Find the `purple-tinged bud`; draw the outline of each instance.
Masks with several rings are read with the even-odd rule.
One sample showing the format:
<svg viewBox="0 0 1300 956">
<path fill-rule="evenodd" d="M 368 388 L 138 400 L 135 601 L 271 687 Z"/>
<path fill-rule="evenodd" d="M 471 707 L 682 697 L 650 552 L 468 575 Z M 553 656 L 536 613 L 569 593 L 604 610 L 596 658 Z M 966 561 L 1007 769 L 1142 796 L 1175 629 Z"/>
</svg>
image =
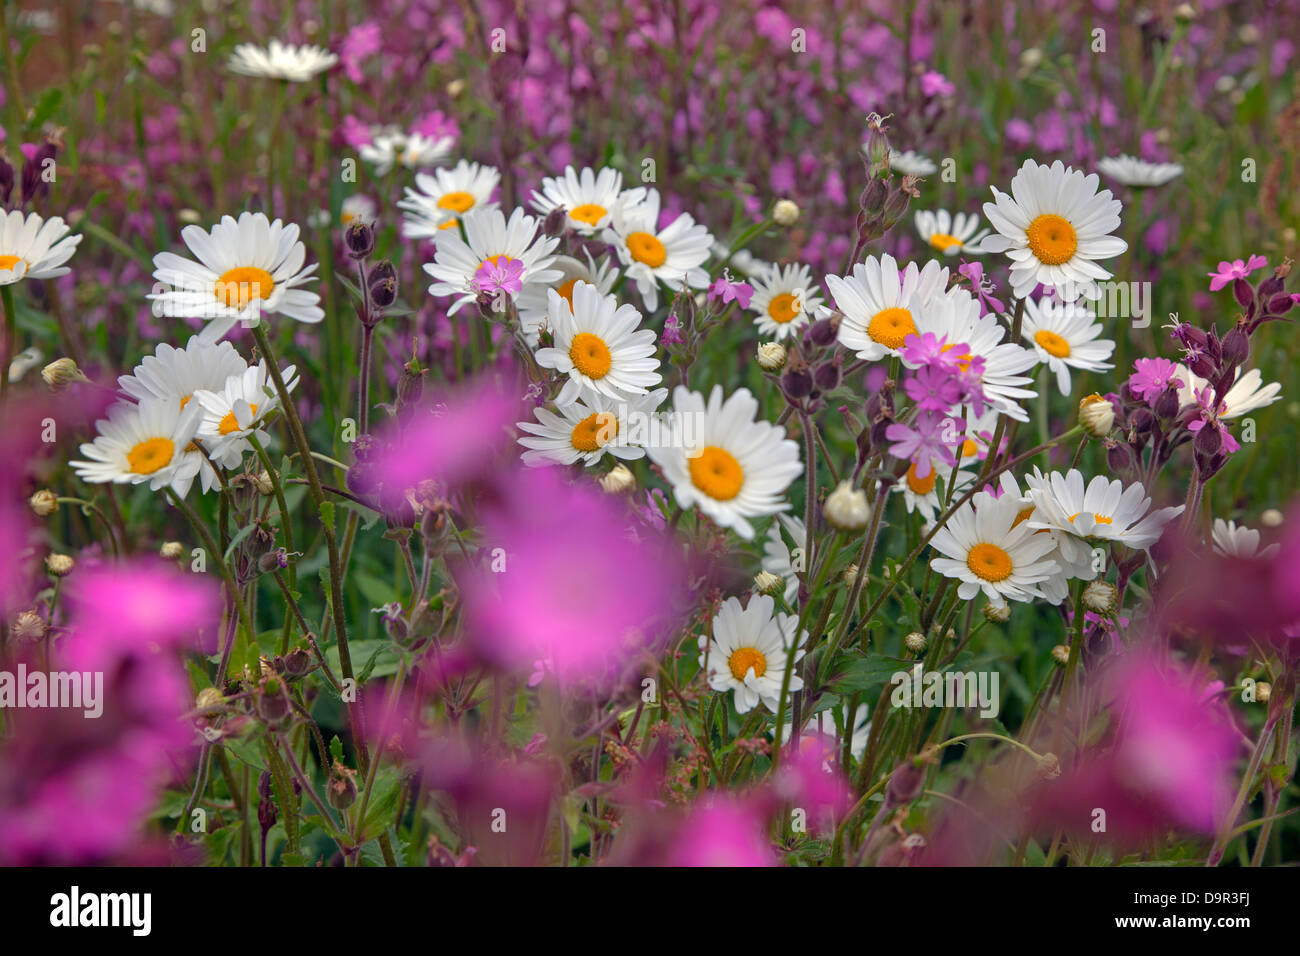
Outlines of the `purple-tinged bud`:
<svg viewBox="0 0 1300 956">
<path fill-rule="evenodd" d="M 807 397 L 811 394 L 814 386 L 813 379 L 808 366 L 802 359 L 796 357 L 789 361 L 781 378 L 782 389 L 787 398 L 793 401 L 797 401 Z"/>
<path fill-rule="evenodd" d="M 1236 301 L 1244 308 L 1250 306 L 1254 301 L 1255 293 L 1253 288 L 1245 279 L 1237 278 L 1233 284 L 1233 291 Z"/>
<path fill-rule="evenodd" d="M 1275 270 L 1274 274 L 1261 282 L 1257 290 L 1257 295 L 1259 299 L 1267 300 L 1283 290 L 1285 285 L 1283 277 L 1279 277 L 1278 272 Z"/>
<path fill-rule="evenodd" d="M 259 778 L 258 787 L 259 801 L 257 811 L 258 822 L 263 835 L 269 832 L 277 820 L 277 810 L 274 802 L 271 775 L 269 771 L 263 771 Z"/>
<path fill-rule="evenodd" d="M 1112 473 L 1126 473 L 1132 468 L 1132 456 L 1128 446 L 1117 442 L 1108 442 L 1106 450 L 1107 465 Z"/>
<path fill-rule="evenodd" d="M 886 788 L 885 805 L 891 809 L 909 804 L 919 796 L 924 785 L 925 771 L 909 759 L 899 764 L 891 776 Z"/>
<path fill-rule="evenodd" d="M 1155 401 L 1153 410 L 1158 418 L 1167 421 L 1177 416 L 1180 406 L 1177 389 L 1166 388 Z"/>
<path fill-rule="evenodd" d="M 1207 423 L 1197 432 L 1194 442 L 1194 449 L 1197 455 L 1206 458 L 1211 458 L 1218 453 L 1222 445 L 1222 438 L 1218 428 Z"/>
<path fill-rule="evenodd" d="M 396 279 L 388 279 L 370 286 L 371 304 L 377 311 L 389 308 L 396 302 L 398 295 L 398 284 Z"/>
<path fill-rule="evenodd" d="M 819 365 L 814 372 L 814 384 L 819 391 L 826 392 L 835 388 L 839 385 L 841 378 L 841 359 L 840 354 L 836 353 L 832 360 Z"/>
<path fill-rule="evenodd" d="M 556 207 L 549 211 L 543 220 L 542 227 L 543 232 L 547 237 L 554 238 L 563 236 L 568 227 L 568 211 L 563 207 Z"/>
<path fill-rule="evenodd" d="M 1155 422 L 1155 417 L 1150 410 L 1143 408 L 1139 408 L 1134 411 L 1131 420 L 1131 424 L 1138 433 L 1144 433 L 1150 431 Z"/>
<path fill-rule="evenodd" d="M 1249 336 L 1240 322 L 1226 333 L 1222 342 L 1222 351 L 1224 362 L 1230 366 L 1236 366 L 1244 363 L 1249 354 Z"/>
<path fill-rule="evenodd" d="M 53 143 L 46 141 L 40 145 L 31 158 L 24 163 L 21 178 L 21 197 L 23 206 L 35 199 L 47 196 L 49 192 L 49 181 L 44 174 L 46 167 L 54 161 L 58 149 Z"/>
<path fill-rule="evenodd" d="M 374 231 L 370 224 L 360 220 L 352 222 L 347 228 L 344 237 L 344 243 L 349 255 L 355 259 L 363 259 L 372 253 L 374 248 Z"/>
<path fill-rule="evenodd" d="M 389 281 L 397 281 L 397 272 L 391 261 L 386 258 L 377 262 L 369 269 L 366 279 L 368 287 L 373 291 L 376 285 Z"/>
<path fill-rule="evenodd" d="M 7 206 L 9 198 L 15 183 L 15 173 L 13 167 L 4 159 L 0 157 L 0 206 Z"/>
<path fill-rule="evenodd" d="M 840 323 L 843 317 L 841 313 L 835 311 L 831 316 L 815 321 L 810 328 L 808 335 L 810 341 L 815 345 L 822 347 L 828 346 L 836 341 Z"/>
<path fill-rule="evenodd" d="M 295 648 L 283 657 L 284 671 L 287 677 L 291 679 L 299 679 L 308 673 L 312 665 L 312 658 L 308 651 L 303 648 Z"/>
<path fill-rule="evenodd" d="M 1291 294 L 1285 293 L 1281 293 L 1270 298 L 1267 303 L 1267 313 L 1274 316 L 1279 316 L 1283 315 L 1295 305 L 1295 299 Z"/>
</svg>

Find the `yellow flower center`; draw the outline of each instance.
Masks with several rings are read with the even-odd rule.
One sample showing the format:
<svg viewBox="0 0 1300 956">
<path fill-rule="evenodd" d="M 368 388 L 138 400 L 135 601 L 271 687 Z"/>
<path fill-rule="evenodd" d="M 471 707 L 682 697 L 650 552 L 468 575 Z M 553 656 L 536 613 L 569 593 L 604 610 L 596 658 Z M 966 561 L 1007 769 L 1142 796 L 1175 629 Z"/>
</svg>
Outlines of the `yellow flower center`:
<svg viewBox="0 0 1300 956">
<path fill-rule="evenodd" d="M 906 479 L 908 486 L 915 494 L 922 495 L 929 494 L 935 487 L 937 474 L 933 467 L 925 478 L 917 477 L 917 467 L 914 462 L 907 470 Z"/>
<path fill-rule="evenodd" d="M 618 432 L 618 419 L 611 411 L 591 414 L 573 427 L 571 441 L 574 448 L 583 452 L 593 452 L 598 450 L 614 438 Z"/>
<path fill-rule="evenodd" d="M 966 439 L 963 443 L 961 450 L 961 457 L 966 458 L 975 457 L 978 453 L 978 444 L 972 439 Z"/>
<path fill-rule="evenodd" d="M 661 266 L 666 262 L 667 253 L 663 243 L 652 234 L 644 232 L 634 232 L 629 234 L 626 240 L 630 255 L 637 261 L 644 264 L 653 269 Z"/>
<path fill-rule="evenodd" d="M 463 214 L 475 205 L 475 199 L 473 195 L 467 192 L 459 191 L 452 191 L 444 194 L 436 203 L 439 208 Z"/>
<path fill-rule="evenodd" d="M 991 582 L 1000 582 L 1012 575 L 1013 567 L 1011 559 L 1007 552 L 998 546 L 986 543 L 979 543 L 968 552 L 967 564 L 972 573 L 983 580 Z"/>
<path fill-rule="evenodd" d="M 226 414 L 221 420 L 219 424 L 219 433 L 222 435 L 227 435 L 240 430 L 240 426 L 233 411 Z M 256 416 L 258 407 L 256 404 L 250 404 L 251 413 L 254 418 Z"/>
<path fill-rule="evenodd" d="M 743 487 L 744 475 L 743 470 L 735 457 L 725 450 L 716 446 L 707 446 L 695 457 L 690 459 L 688 464 L 690 477 L 695 487 L 713 499 L 723 501 L 735 498 Z"/>
<path fill-rule="evenodd" d="M 1068 357 L 1071 353 L 1069 342 L 1059 335 L 1048 330 L 1040 330 L 1034 334 L 1034 341 L 1051 356 L 1059 358 Z"/>
<path fill-rule="evenodd" d="M 970 352 L 958 357 L 957 362 L 962 371 L 969 371 L 970 365 L 973 358 Z M 945 353 L 957 346 L 954 344 L 947 344 L 941 347 L 941 352 Z"/>
<path fill-rule="evenodd" d="M 556 289 L 557 293 L 567 302 L 571 312 L 574 308 L 573 299 L 574 288 L 578 280 L 576 277 L 565 282 Z"/>
<path fill-rule="evenodd" d="M 595 334 L 583 332 L 574 336 L 570 347 L 569 356 L 575 367 L 580 373 L 591 379 L 602 379 L 611 370 L 612 358 L 609 348 L 603 340 Z"/>
<path fill-rule="evenodd" d="M 1038 260 L 1046 265 L 1059 265 L 1067 262 L 1074 256 L 1078 243 L 1074 227 L 1063 217 L 1053 214 L 1041 214 L 1032 221 L 1027 230 L 1028 245 Z"/>
<path fill-rule="evenodd" d="M 902 347 L 907 336 L 918 333 L 910 310 L 898 307 L 891 307 L 883 310 L 875 315 L 870 322 L 867 329 L 868 336 L 874 341 L 891 349 L 898 349 Z"/>
<path fill-rule="evenodd" d="M 779 324 L 788 323 L 797 317 L 801 311 L 797 298 L 791 293 L 782 293 L 773 297 L 768 306 L 768 315 L 775 322 Z"/>
<path fill-rule="evenodd" d="M 13 255 L 0 255 L 0 270 L 13 270 L 17 265 L 23 261 L 20 257 Z"/>
<path fill-rule="evenodd" d="M 1095 512 L 1093 515 L 1095 523 L 1109 525 L 1113 523 L 1112 518 Z M 1069 517 L 1069 521 L 1072 523 L 1082 513 L 1077 513 Z"/>
<path fill-rule="evenodd" d="M 255 267 L 236 267 L 225 272 L 218 280 L 215 287 L 215 297 L 229 308 L 244 309 L 252 300 L 264 300 L 270 297 L 275 285 L 271 274 L 265 270 Z"/>
<path fill-rule="evenodd" d="M 128 469 L 133 473 L 143 475 L 151 474 L 171 463 L 175 448 L 174 443 L 168 438 L 157 437 L 147 439 L 135 445 L 127 454 Z"/>
<path fill-rule="evenodd" d="M 1034 511 L 1033 505 L 1019 511 L 1011 526 L 1012 530 L 1021 523 L 1029 519 L 1032 515 Z"/>
<path fill-rule="evenodd" d="M 607 209 L 597 204 L 584 204 L 571 209 L 569 213 L 570 218 L 594 227 L 609 213 Z"/>
<path fill-rule="evenodd" d="M 183 410 L 188 403 L 192 398 L 192 395 L 188 395 L 180 397 L 180 408 Z"/>
<path fill-rule="evenodd" d="M 766 659 L 763 653 L 752 647 L 743 647 L 733 651 L 728 660 L 728 666 L 734 678 L 742 682 L 752 667 L 756 677 L 762 677 L 766 671 Z"/>
<path fill-rule="evenodd" d="M 962 247 L 963 241 L 950 234 L 937 233 L 930 236 L 929 241 L 932 246 L 941 251 L 945 252 L 952 247 Z"/>
</svg>

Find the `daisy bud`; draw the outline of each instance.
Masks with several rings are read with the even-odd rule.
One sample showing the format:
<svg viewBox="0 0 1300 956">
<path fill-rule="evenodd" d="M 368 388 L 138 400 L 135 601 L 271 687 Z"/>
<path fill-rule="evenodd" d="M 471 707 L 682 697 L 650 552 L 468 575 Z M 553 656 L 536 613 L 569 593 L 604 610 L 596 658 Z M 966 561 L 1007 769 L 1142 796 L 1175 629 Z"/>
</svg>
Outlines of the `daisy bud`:
<svg viewBox="0 0 1300 956">
<path fill-rule="evenodd" d="M 1051 651 L 1051 655 L 1053 659 L 1058 665 L 1065 666 L 1068 662 L 1070 654 L 1069 646 L 1058 644 L 1053 647 Z"/>
<path fill-rule="evenodd" d="M 1103 580 L 1094 580 L 1085 587 L 1082 596 L 1082 603 L 1086 609 L 1098 614 L 1108 614 L 1115 610 L 1118 594 L 1117 588 L 1112 584 Z"/>
<path fill-rule="evenodd" d="M 56 577 L 63 577 L 70 573 L 75 565 L 74 559 L 70 555 L 56 553 L 52 553 L 46 557 L 46 566 L 49 573 Z"/>
<path fill-rule="evenodd" d="M 33 494 L 29 499 L 28 503 L 33 513 L 40 517 L 45 517 L 57 510 L 57 495 L 49 489 L 42 489 Z"/>
<path fill-rule="evenodd" d="M 370 225 L 364 221 L 356 220 L 349 225 L 345 231 L 344 242 L 349 255 L 355 259 L 363 259 L 373 252 L 374 246 L 374 232 Z"/>
<path fill-rule="evenodd" d="M 911 653 L 915 655 L 919 655 L 925 652 L 928 646 L 928 642 L 925 636 L 919 632 L 912 632 L 905 637 L 904 642 L 905 648 Z"/>
<path fill-rule="evenodd" d="M 1187 3 L 1183 3 L 1176 7 L 1174 11 L 1175 18 L 1185 21 L 1190 21 L 1196 19 L 1197 12 L 1191 4 Z"/>
<path fill-rule="evenodd" d="M 870 520 L 871 512 L 865 492 L 860 489 L 854 489 L 851 482 L 847 479 L 841 481 L 834 491 L 828 496 L 822 507 L 823 515 L 831 526 L 840 530 L 855 531 L 864 529 Z"/>
<path fill-rule="evenodd" d="M 989 604 L 985 604 L 982 609 L 982 613 L 987 620 L 992 623 L 1004 623 L 1009 620 L 1010 614 L 1010 608 L 1008 604 L 997 605 Z"/>
<path fill-rule="evenodd" d="M 44 638 L 47 629 L 44 619 L 34 610 L 29 609 L 20 613 L 11 626 L 10 633 L 11 637 L 18 641 L 36 642 Z"/>
<path fill-rule="evenodd" d="M 266 469 L 256 473 L 251 473 L 247 475 L 247 480 L 260 495 L 269 496 L 274 493 L 274 486 L 270 476 Z"/>
<path fill-rule="evenodd" d="M 1267 703 L 1271 696 L 1271 684 L 1266 682 L 1257 682 L 1255 688 L 1256 701 L 1259 703 Z"/>
<path fill-rule="evenodd" d="M 202 220 L 202 214 L 198 211 L 191 208 L 183 208 L 177 211 L 177 217 L 178 221 L 184 224 L 199 224 Z"/>
<path fill-rule="evenodd" d="M 200 691 L 196 698 L 195 705 L 195 709 L 202 711 L 211 711 L 221 706 L 224 702 L 224 698 L 221 692 L 214 687 L 207 687 Z"/>
<path fill-rule="evenodd" d="M 174 541 L 169 541 L 162 544 L 159 550 L 160 556 L 167 560 L 175 560 L 181 558 L 183 551 L 183 546 L 180 542 Z"/>
<path fill-rule="evenodd" d="M 466 85 L 464 80 L 460 78 L 456 78 L 447 83 L 445 89 L 449 97 L 454 99 L 463 93 Z"/>
<path fill-rule="evenodd" d="M 757 361 L 761 369 L 767 372 L 775 372 L 781 370 L 785 364 L 787 356 L 786 349 L 778 342 L 768 342 L 759 344 L 757 351 Z"/>
<path fill-rule="evenodd" d="M 358 791 L 355 778 L 356 772 L 335 761 L 332 768 L 326 787 L 326 797 L 331 806 L 339 810 L 346 810 L 355 802 Z"/>
<path fill-rule="evenodd" d="M 1284 515 L 1279 509 L 1270 508 L 1261 513 L 1260 520 L 1261 524 L 1267 527 L 1274 528 L 1282 526 L 1284 522 Z"/>
<path fill-rule="evenodd" d="M 780 226 L 789 227 L 795 224 L 799 217 L 800 210 L 797 204 L 788 199 L 781 199 L 774 204 L 772 215 L 773 220 Z"/>
<path fill-rule="evenodd" d="M 1044 56 L 1042 50 L 1036 47 L 1031 47 L 1022 51 L 1019 57 L 1019 62 L 1022 67 L 1027 70 L 1031 70 L 1037 67 L 1042 61 Z"/>
<path fill-rule="evenodd" d="M 1114 408 L 1109 401 L 1096 392 L 1081 399 L 1079 406 L 1079 420 L 1088 434 L 1095 438 L 1102 438 L 1109 434 L 1113 428 L 1115 416 Z"/>
<path fill-rule="evenodd" d="M 90 382 L 79 368 L 74 360 L 67 357 L 63 357 L 52 362 L 44 367 L 41 374 L 44 381 L 53 391 L 58 392 L 75 383 L 85 383 Z"/>
<path fill-rule="evenodd" d="M 845 587 L 852 588 L 856 582 L 857 577 L 859 573 L 859 567 L 855 564 L 850 564 L 844 571 L 842 575 L 842 580 Z"/>
<path fill-rule="evenodd" d="M 1040 779 L 1047 780 L 1059 777 L 1061 772 L 1059 759 L 1054 753 L 1047 753 L 1038 758 L 1036 770 Z"/>
<path fill-rule="evenodd" d="M 599 479 L 602 489 L 609 494 L 621 494 L 633 490 L 636 486 L 636 480 L 634 475 L 628 467 L 620 463 Z"/>
<path fill-rule="evenodd" d="M 754 578 L 754 588 L 757 593 L 768 595 L 775 595 L 783 590 L 783 580 L 778 576 L 766 571 L 760 571 Z"/>
</svg>

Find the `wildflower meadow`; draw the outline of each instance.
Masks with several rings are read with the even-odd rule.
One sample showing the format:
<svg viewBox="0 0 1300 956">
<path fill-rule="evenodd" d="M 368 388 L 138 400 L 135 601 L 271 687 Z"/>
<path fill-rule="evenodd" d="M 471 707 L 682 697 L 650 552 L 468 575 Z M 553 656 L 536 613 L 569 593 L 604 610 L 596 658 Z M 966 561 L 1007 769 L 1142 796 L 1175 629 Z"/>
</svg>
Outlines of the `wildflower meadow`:
<svg viewBox="0 0 1300 956">
<path fill-rule="evenodd" d="M 5 4 L 0 22 L 0 280 L 5 375 L 0 380 L 0 864 L 30 867 L 983 867 L 1131 872 L 1233 871 L 1300 863 L 1296 704 L 1300 659 L 1300 377 L 1294 319 L 1300 315 L 1300 2 L 815 0 L 219 2 L 127 1 Z M 1226 897 L 1197 917 L 1250 915 Z"/>
</svg>

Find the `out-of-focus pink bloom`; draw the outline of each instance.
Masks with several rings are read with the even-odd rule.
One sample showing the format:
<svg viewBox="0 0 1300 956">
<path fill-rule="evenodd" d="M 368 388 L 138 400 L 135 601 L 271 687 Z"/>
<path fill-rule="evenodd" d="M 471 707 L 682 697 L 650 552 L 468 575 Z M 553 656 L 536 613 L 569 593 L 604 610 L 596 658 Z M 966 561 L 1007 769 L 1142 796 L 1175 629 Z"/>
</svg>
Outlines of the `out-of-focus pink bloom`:
<svg viewBox="0 0 1300 956">
<path fill-rule="evenodd" d="M 1231 262 L 1221 261 L 1218 265 L 1218 272 L 1208 273 L 1211 279 L 1210 290 L 1217 291 L 1237 279 L 1246 277 L 1253 271 L 1266 265 L 1267 261 L 1263 255 L 1251 255 L 1247 261 L 1238 259 Z"/>
<path fill-rule="evenodd" d="M 927 71 L 920 77 L 920 88 L 925 97 L 945 96 L 952 96 L 956 91 L 955 86 L 942 74 L 936 71 Z"/>
<path fill-rule="evenodd" d="M 547 660 L 561 681 L 617 678 L 625 662 L 655 645 L 682 601 L 683 574 L 666 542 L 644 527 L 637 529 L 638 541 L 629 536 L 633 523 L 616 502 L 586 485 L 566 485 L 558 469 L 516 469 L 500 481 L 496 502 L 482 516 L 484 549 L 482 560 L 464 569 L 459 576 L 470 638 L 485 661 L 510 669 L 529 667 L 540 658 Z"/>
<path fill-rule="evenodd" d="M 766 835 L 763 816 L 754 808 L 733 799 L 715 798 L 693 809 L 679 827 L 666 861 L 669 866 L 694 867 L 762 867 L 776 865 L 776 856 Z"/>
<path fill-rule="evenodd" d="M 347 76 L 353 83 L 361 83 L 364 77 L 361 67 L 361 61 L 382 49 L 382 31 L 380 25 L 371 20 L 358 25 L 350 30 L 342 42 L 340 49 L 340 58 Z"/>
</svg>

